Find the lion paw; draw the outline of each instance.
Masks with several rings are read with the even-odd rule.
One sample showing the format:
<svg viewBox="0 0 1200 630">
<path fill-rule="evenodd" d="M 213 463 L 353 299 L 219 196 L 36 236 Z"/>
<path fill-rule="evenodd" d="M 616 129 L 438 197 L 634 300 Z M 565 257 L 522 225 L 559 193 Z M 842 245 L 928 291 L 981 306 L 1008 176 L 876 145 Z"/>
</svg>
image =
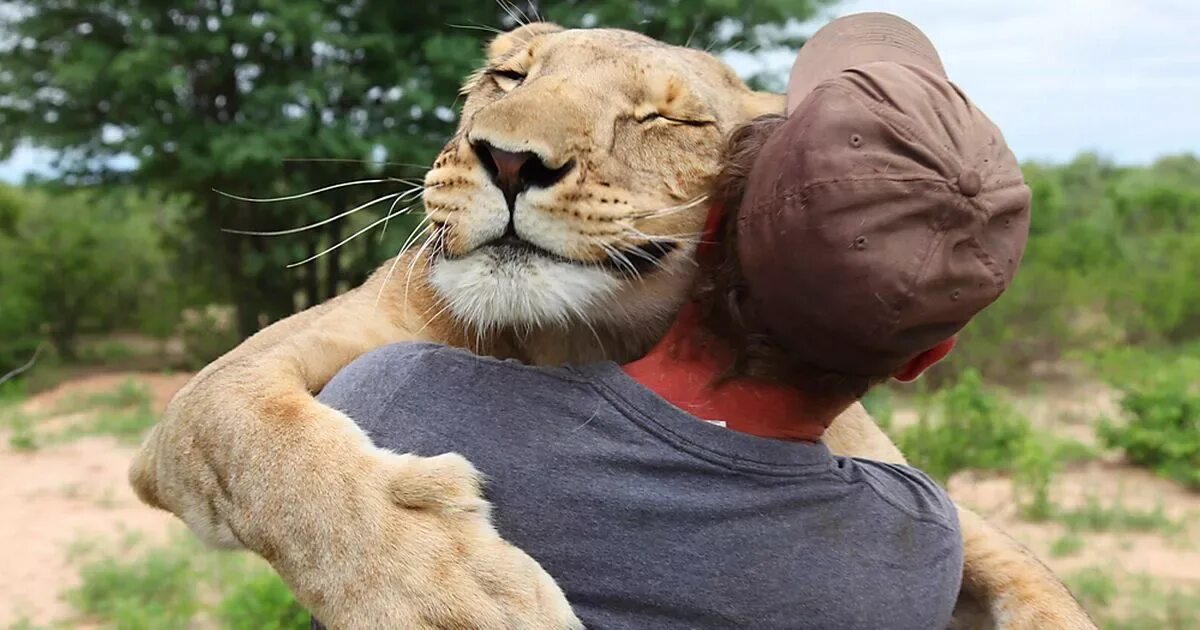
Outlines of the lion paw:
<svg viewBox="0 0 1200 630">
<path fill-rule="evenodd" d="M 431 457 L 389 454 L 385 461 L 389 495 L 398 506 L 411 509 L 438 509 L 454 511 L 483 512 L 488 508 L 482 497 L 482 474 L 466 459 L 454 452 Z"/>
</svg>

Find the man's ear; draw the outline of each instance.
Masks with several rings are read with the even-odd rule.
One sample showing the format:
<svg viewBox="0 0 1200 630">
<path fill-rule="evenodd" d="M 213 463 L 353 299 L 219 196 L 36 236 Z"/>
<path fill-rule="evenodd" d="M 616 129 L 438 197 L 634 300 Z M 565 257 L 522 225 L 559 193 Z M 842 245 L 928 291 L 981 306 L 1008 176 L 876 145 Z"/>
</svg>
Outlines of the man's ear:
<svg viewBox="0 0 1200 630">
<path fill-rule="evenodd" d="M 915 380 L 925 371 L 946 357 L 956 344 L 956 336 L 953 336 L 934 347 L 922 353 L 910 361 L 892 377 L 902 382 L 911 382 Z"/>
<path fill-rule="evenodd" d="M 785 96 L 768 92 L 761 92 L 749 91 L 742 97 L 742 105 L 744 122 L 769 114 L 783 114 L 785 110 Z"/>
<path fill-rule="evenodd" d="M 533 22 L 519 27 L 495 37 L 487 46 L 487 56 L 489 63 L 494 62 L 506 55 L 516 47 L 527 44 L 534 39 L 541 36 L 562 31 L 562 27 L 555 24 L 544 22 Z"/>
</svg>

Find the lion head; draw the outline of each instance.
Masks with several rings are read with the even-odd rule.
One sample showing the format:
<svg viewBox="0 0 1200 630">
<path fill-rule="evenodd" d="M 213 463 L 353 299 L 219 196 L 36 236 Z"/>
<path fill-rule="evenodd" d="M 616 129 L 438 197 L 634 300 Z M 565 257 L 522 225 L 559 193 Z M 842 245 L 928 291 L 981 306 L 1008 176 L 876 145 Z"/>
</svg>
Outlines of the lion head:
<svg viewBox="0 0 1200 630">
<path fill-rule="evenodd" d="M 717 171 L 725 139 L 735 127 L 759 115 L 783 111 L 782 96 L 751 91 L 724 63 L 703 51 L 668 45 L 636 33 L 609 29 L 570 30 L 537 22 L 499 36 L 488 45 L 486 65 L 467 80 L 460 126 L 427 173 L 423 204 L 436 230 L 427 271 L 429 282 L 454 319 L 476 329 L 530 330 L 581 326 L 654 336 L 661 332 L 686 295 L 694 275 L 693 254 L 707 214 L 706 190 Z"/>
</svg>

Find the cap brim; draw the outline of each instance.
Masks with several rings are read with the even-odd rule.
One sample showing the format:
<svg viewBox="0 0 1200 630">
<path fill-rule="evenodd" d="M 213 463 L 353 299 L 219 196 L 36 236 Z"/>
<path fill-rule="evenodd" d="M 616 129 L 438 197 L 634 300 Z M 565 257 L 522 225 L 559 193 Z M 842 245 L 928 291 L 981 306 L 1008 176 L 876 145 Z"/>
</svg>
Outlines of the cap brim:
<svg viewBox="0 0 1200 630">
<path fill-rule="evenodd" d="M 847 69 L 870 62 L 888 61 L 919 66 L 942 77 L 946 74 L 938 53 L 927 36 L 911 23 L 897 16 L 888 13 L 871 12 L 849 15 L 836 19 L 818 30 L 801 48 L 790 74 L 787 97 L 787 111 L 788 115 L 818 85 Z"/>
</svg>

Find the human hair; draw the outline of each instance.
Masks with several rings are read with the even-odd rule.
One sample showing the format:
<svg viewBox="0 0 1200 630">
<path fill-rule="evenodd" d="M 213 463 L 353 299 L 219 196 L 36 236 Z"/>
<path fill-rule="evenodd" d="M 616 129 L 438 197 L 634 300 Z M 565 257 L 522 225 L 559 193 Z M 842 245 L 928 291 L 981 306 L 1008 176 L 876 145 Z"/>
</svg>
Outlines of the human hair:
<svg viewBox="0 0 1200 630">
<path fill-rule="evenodd" d="M 738 251 L 738 217 L 749 174 L 764 143 L 787 119 L 781 113 L 757 117 L 736 129 L 731 135 L 723 152 L 720 170 L 713 182 L 710 197 L 720 213 L 715 235 L 717 242 L 699 256 L 700 273 L 693 295 L 700 319 L 699 335 L 710 335 L 722 341 L 732 353 L 730 363 L 721 377 L 721 382 L 743 377 L 762 379 L 797 388 L 810 398 L 823 403 L 848 402 L 859 399 L 874 385 L 887 379 L 841 373 L 799 360 L 757 317 L 755 303 L 749 299 L 749 289 L 741 267 Z"/>
</svg>

